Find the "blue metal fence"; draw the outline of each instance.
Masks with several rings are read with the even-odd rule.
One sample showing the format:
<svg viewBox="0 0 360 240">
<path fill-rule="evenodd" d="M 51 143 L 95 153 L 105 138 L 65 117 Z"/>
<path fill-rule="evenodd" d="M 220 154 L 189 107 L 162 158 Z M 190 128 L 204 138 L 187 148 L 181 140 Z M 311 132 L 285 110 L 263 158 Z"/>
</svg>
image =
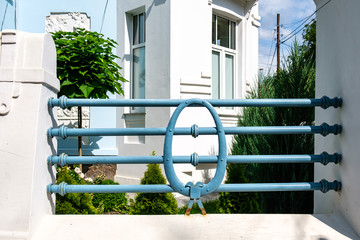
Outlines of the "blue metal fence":
<svg viewBox="0 0 360 240">
<path fill-rule="evenodd" d="M 324 136 L 331 134 L 339 134 L 342 130 L 341 125 L 336 124 L 331 126 L 326 123 L 316 126 L 230 127 L 224 127 L 214 107 L 321 107 L 325 109 L 329 107 L 339 108 L 342 103 L 341 98 L 329 98 L 325 96 L 320 99 L 255 99 L 233 100 L 206 99 L 172 100 L 150 99 L 146 100 L 138 99 L 117 99 L 113 100 L 95 99 L 69 99 L 63 96 L 58 99 L 49 99 L 49 106 L 65 108 L 73 106 L 132 107 L 177 107 L 174 112 L 166 128 L 151 128 L 111 129 L 107 128 L 95 129 L 73 129 L 62 126 L 58 128 L 51 128 L 47 131 L 48 137 L 59 137 L 65 139 L 71 136 L 122 136 L 145 135 L 165 135 L 163 156 L 68 156 L 64 154 L 48 157 L 48 163 L 64 166 L 68 164 L 138 164 L 159 163 L 164 164 L 165 173 L 170 185 L 69 185 L 65 183 L 48 185 L 47 192 L 60 194 L 85 192 L 92 193 L 129 192 L 137 193 L 141 192 L 154 193 L 177 192 L 190 198 L 187 214 L 189 214 L 194 201 L 197 201 L 202 213 L 206 214 L 199 197 L 215 192 L 255 192 L 278 191 L 321 191 L 325 193 L 330 190 L 340 191 L 341 185 L 340 181 L 329 182 L 323 179 L 319 182 L 279 183 L 221 184 L 224 178 L 227 163 L 321 163 L 325 165 L 329 163 L 337 164 L 342 160 L 339 153 L 329 154 L 325 152 L 318 155 L 252 155 L 228 156 L 225 134 L 320 134 Z M 191 135 L 195 138 L 200 135 L 218 135 L 219 152 L 218 156 L 199 156 L 195 153 L 190 156 L 172 156 L 172 140 L 174 135 Z M 174 163 L 190 163 L 195 166 L 201 163 L 217 163 L 216 173 L 213 179 L 207 184 L 200 182 L 195 184 L 191 182 L 184 184 L 178 178 L 174 169 Z M 200 127 L 195 124 L 188 128 L 174 128 L 180 113 L 187 107 L 206 107 L 211 114 L 215 123 L 215 127 Z"/>
</svg>

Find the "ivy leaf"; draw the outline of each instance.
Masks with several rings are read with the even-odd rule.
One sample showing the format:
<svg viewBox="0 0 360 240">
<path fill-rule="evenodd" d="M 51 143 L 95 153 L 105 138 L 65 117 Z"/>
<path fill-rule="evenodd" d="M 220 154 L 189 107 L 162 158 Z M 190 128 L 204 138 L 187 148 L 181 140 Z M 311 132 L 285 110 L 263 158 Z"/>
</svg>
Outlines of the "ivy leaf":
<svg viewBox="0 0 360 240">
<path fill-rule="evenodd" d="M 89 70 L 81 71 L 79 70 L 79 72 L 83 77 L 88 71 Z"/>
<path fill-rule="evenodd" d="M 88 86 L 84 84 L 79 87 L 79 88 L 84 95 L 85 98 L 88 98 L 90 94 L 94 89 L 94 87 Z"/>
<path fill-rule="evenodd" d="M 72 82 L 67 79 L 61 82 L 61 87 L 69 85 L 72 85 L 76 83 L 74 82 Z"/>
</svg>

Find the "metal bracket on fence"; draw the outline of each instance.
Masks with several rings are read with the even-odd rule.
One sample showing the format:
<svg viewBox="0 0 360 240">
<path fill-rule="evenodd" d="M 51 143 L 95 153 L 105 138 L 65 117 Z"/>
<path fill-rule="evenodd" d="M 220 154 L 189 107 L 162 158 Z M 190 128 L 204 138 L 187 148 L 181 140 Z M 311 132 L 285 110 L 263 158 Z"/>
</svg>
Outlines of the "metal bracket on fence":
<svg viewBox="0 0 360 240">
<path fill-rule="evenodd" d="M 330 97 L 324 96 L 321 98 L 322 104 L 321 102 L 321 106 L 323 109 L 327 109 L 329 106 L 333 106 L 335 108 L 341 107 L 342 105 L 342 99 L 337 97 L 336 97 L 332 99 L 328 98 Z"/>
<path fill-rule="evenodd" d="M 199 130 L 198 125 L 194 124 L 191 128 L 191 134 L 194 138 L 198 137 L 199 133 Z"/>
<path fill-rule="evenodd" d="M 331 155 L 324 151 L 324 152 L 320 154 L 321 158 L 321 161 L 320 161 L 324 166 L 328 164 L 331 161 L 335 163 L 336 164 L 340 163 L 342 158 L 342 155 L 338 153 L 333 153 L 335 154 Z"/>
<path fill-rule="evenodd" d="M 201 195 L 201 188 L 205 185 L 201 182 L 197 182 L 195 185 L 191 182 L 188 182 L 185 186 L 185 187 L 190 188 L 190 200 L 185 215 L 190 216 L 191 209 L 195 201 L 197 203 L 201 211 L 202 215 L 206 215 L 206 211 L 200 199 Z"/>
<path fill-rule="evenodd" d="M 330 126 L 325 122 L 321 124 L 321 135 L 325 137 L 326 136 L 331 132 L 332 133 L 335 135 L 340 134 L 342 131 L 342 126 L 338 124 L 332 125 L 334 126 Z"/>
<path fill-rule="evenodd" d="M 341 182 L 340 182 L 336 180 L 333 182 L 328 182 L 327 180 L 323 179 L 320 181 L 321 187 L 320 191 L 324 193 L 328 192 L 331 189 L 335 191 L 340 191 L 342 187 Z"/>
<path fill-rule="evenodd" d="M 195 168 L 199 163 L 198 154 L 196 152 L 192 154 L 191 157 L 191 163 Z"/>
</svg>

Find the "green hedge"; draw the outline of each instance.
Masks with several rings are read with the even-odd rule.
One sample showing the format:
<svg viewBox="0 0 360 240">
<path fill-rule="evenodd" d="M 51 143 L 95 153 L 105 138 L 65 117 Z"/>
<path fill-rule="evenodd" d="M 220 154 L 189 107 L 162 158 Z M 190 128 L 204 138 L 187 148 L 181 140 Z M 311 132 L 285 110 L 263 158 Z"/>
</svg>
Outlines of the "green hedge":
<svg viewBox="0 0 360 240">
<path fill-rule="evenodd" d="M 94 193 L 93 200 L 92 199 L 93 204 L 95 207 L 99 207 L 103 206 L 103 209 L 104 213 L 108 213 L 113 212 L 120 213 L 125 214 L 123 213 L 128 213 L 129 209 L 128 208 L 128 200 L 125 193 Z M 99 178 L 94 181 L 95 184 L 106 185 L 119 185 L 119 183 L 112 181 L 112 180 Z"/>
<path fill-rule="evenodd" d="M 133 214 L 155 215 L 168 214 L 177 214 L 179 211 L 176 199 L 172 193 L 138 193 L 136 197 L 135 196 L 135 201 L 131 201 L 131 208 L 130 213 Z M 141 184 L 166 184 L 166 180 L 162 173 L 162 172 L 158 164 L 148 164 L 148 169 L 144 174 L 144 178 L 141 179 Z"/>
</svg>

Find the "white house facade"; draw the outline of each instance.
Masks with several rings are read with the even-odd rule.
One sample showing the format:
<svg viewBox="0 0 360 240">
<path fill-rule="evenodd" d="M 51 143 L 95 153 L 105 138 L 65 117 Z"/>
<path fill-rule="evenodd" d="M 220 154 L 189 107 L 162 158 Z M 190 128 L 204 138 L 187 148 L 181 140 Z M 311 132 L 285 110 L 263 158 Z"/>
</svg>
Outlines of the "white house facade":
<svg viewBox="0 0 360 240">
<path fill-rule="evenodd" d="M 185 0 L 135 0 L 123 2 L 117 6 L 118 50 L 124 77 L 130 81 L 124 84 L 125 98 L 168 99 L 183 99 L 196 98 L 209 99 L 213 98 L 229 99 L 244 98 L 255 82 L 258 68 L 258 33 L 259 21 L 257 1 L 227 0 L 210 1 L 206 0 L 195 1 Z M 146 127 L 166 127 L 175 108 L 118 108 L 117 113 L 117 127 L 133 128 Z M 150 155 L 154 150 L 158 156 L 163 154 L 164 137 L 156 136 L 131 137 L 117 137 L 117 146 L 120 155 Z M 173 155 L 188 156 L 195 152 L 199 155 L 216 155 L 218 150 L 217 136 L 200 136 L 196 138 L 189 136 L 175 136 L 173 142 Z M 208 181 L 214 173 L 216 165 L 208 164 L 201 164 L 195 167 L 189 164 L 177 164 L 175 168 L 178 176 L 183 182 L 192 181 Z M 202 127 L 214 126 L 214 121 L 206 108 L 188 108 L 182 112 L 177 122 L 177 127 L 189 127 L 195 124 Z M 117 168 L 116 180 L 124 184 L 138 183 L 147 165 L 121 165 Z M 237 117 L 241 110 L 236 108 L 217 108 L 224 126 L 235 126 L 237 122 Z M 230 147 L 232 136 L 227 136 L 227 142 Z"/>
<path fill-rule="evenodd" d="M 121 58 L 118 63 L 123 69 L 123 76 L 129 81 L 123 85 L 125 92 L 124 98 L 135 98 L 158 99 L 219 98 L 223 99 L 244 98 L 255 81 L 258 67 L 258 33 L 259 21 L 257 0 L 130 0 L 126 1 L 108 0 L 90 1 L 82 0 L 74 1 L 66 0 L 59 3 L 42 0 L 27 1 L 23 0 L 0 0 L 0 13 L 1 29 L 13 29 L 36 33 L 51 32 L 60 30 L 71 31 L 80 27 L 103 33 L 107 37 L 114 39 L 118 42 L 117 55 Z M 175 108 L 91 108 L 84 111 L 84 127 L 99 128 L 166 127 Z M 158 156 L 163 154 L 164 137 L 155 136 L 129 137 L 83 137 L 83 155 L 150 155 L 154 150 Z M 190 155 L 195 152 L 199 155 L 217 155 L 217 136 L 200 136 L 195 139 L 190 136 L 175 136 L 173 143 L 173 155 Z M 178 164 L 175 169 L 181 181 L 208 181 L 212 176 L 215 165 L 199 165 L 195 167 L 189 164 Z M 213 119 L 205 108 L 190 108 L 183 111 L 177 123 L 178 128 L 195 124 L 201 127 L 214 125 Z M 147 165 L 118 165 L 115 179 L 122 184 L 137 184 L 145 171 Z M 231 108 L 218 108 L 217 110 L 225 126 L 235 126 L 241 109 Z M 70 155 L 77 155 L 77 142 L 75 137 L 63 141 L 58 139 L 58 154 L 64 152 Z M 60 111 L 59 116 L 64 124 L 77 125 L 76 111 Z M 110 95 L 110 98 L 122 98 L 123 96 Z M 231 136 L 227 136 L 227 142 L 230 147 Z"/>
</svg>

